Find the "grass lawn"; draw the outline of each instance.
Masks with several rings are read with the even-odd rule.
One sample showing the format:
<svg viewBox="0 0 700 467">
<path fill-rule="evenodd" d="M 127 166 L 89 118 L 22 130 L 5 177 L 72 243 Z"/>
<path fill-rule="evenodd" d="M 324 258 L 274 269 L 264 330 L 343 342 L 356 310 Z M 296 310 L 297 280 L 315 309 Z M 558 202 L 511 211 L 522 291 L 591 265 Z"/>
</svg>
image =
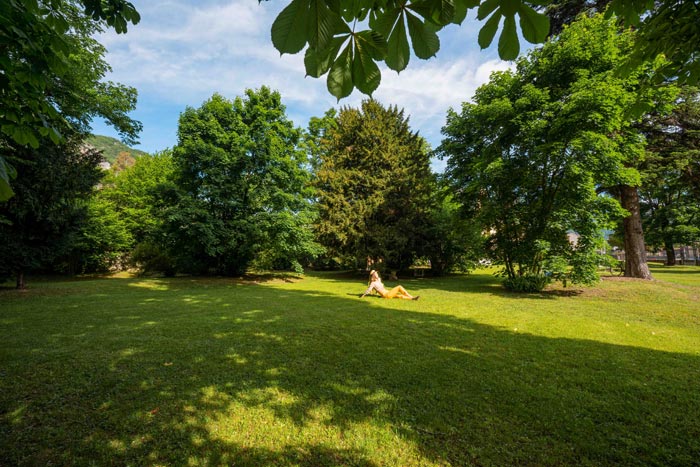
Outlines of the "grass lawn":
<svg viewBox="0 0 700 467">
<path fill-rule="evenodd" d="M 63 281 L 30 282 L 29 292 L 0 289 L 0 465 L 168 465 L 393 466 L 700 465 L 700 267 L 656 268 L 654 283 L 611 278 L 592 288 L 555 288 L 539 295 L 524 296 L 506 292 L 487 270 L 465 276 L 401 281 L 420 301 L 358 299 L 365 286 L 364 278 L 317 272 L 301 279 L 275 279 L 256 283 L 226 279 L 149 279 L 122 277 Z"/>
</svg>

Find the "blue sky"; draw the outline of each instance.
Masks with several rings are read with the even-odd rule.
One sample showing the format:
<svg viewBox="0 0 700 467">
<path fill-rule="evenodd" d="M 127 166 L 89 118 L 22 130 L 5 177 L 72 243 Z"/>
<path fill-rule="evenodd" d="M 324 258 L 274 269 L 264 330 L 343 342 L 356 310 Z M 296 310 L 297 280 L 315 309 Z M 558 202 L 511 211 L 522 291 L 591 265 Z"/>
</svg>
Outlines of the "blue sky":
<svg viewBox="0 0 700 467">
<path fill-rule="evenodd" d="M 271 43 L 270 28 L 277 15 L 290 0 L 272 0 L 259 3 L 255 0 L 131 0 L 143 18 L 138 25 L 129 27 L 129 33 L 118 35 L 110 30 L 97 38 L 108 50 L 106 58 L 113 70 L 107 79 L 135 87 L 139 95 L 137 107 L 131 116 L 143 123 L 139 149 L 152 152 L 176 145 L 178 115 L 188 106 L 197 107 L 217 92 L 229 98 L 243 94 L 245 89 L 266 85 L 280 92 L 289 117 L 299 126 L 305 128 L 311 116 L 321 116 L 330 107 L 357 106 L 365 96 L 357 91 L 339 103 L 327 92 L 325 80 L 305 77 L 303 54 L 280 56 Z M 412 129 L 419 132 L 434 148 L 440 141 L 440 133 L 448 107 L 459 108 L 461 102 L 469 100 L 478 86 L 487 81 L 491 71 L 509 68 L 509 64 L 498 59 L 495 45 L 481 52 L 477 43 L 479 23 L 474 20 L 473 11 L 462 26 L 449 26 L 440 33 L 441 48 L 436 57 L 422 61 L 413 56 L 407 69 L 399 74 L 382 66 L 382 83 L 373 96 L 385 105 L 397 105 L 409 115 Z M 99 120 L 93 124 L 94 133 L 116 136 L 115 132 Z M 434 170 L 441 170 L 442 162 L 434 161 Z"/>
</svg>

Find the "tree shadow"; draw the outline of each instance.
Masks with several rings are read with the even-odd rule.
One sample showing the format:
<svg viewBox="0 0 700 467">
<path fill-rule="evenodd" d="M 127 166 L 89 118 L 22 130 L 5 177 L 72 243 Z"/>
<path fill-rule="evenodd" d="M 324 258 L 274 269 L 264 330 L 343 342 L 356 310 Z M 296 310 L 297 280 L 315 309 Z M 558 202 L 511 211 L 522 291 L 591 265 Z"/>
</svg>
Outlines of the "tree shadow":
<svg viewBox="0 0 700 467">
<path fill-rule="evenodd" d="M 56 308 L 58 326 L 51 323 L 50 316 L 39 316 L 31 327 L 20 317 L 3 321 L 3 333 L 14 338 L 2 351 L 0 447 L 10 464 L 198 465 L 363 466 L 412 464 L 465 465 L 691 465 L 700 458 L 699 357 L 589 341 L 525 335 L 450 316 L 421 312 L 418 304 L 403 301 L 396 310 L 335 295 L 297 290 L 228 285 L 226 294 L 213 294 L 176 283 L 167 290 L 130 289 L 131 301 L 120 306 L 112 294 L 88 297 L 100 314 Z M 386 442 L 387 458 L 377 460 L 377 452 L 365 446 Z M 402 451 L 415 449 L 414 457 Z"/>
</svg>

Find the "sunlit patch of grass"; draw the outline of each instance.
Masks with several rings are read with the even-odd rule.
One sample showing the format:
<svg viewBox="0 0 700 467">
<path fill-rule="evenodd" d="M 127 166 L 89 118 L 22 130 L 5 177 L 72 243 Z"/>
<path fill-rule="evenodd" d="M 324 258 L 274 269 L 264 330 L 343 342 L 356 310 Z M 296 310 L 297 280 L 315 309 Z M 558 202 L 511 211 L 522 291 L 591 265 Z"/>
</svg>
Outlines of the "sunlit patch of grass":
<svg viewBox="0 0 700 467">
<path fill-rule="evenodd" d="M 154 290 L 165 291 L 169 290 L 169 286 L 168 282 L 160 280 L 156 280 L 150 279 L 152 280 L 143 280 L 133 281 L 129 283 L 129 286 L 134 287 L 147 288 L 145 289 Z"/>
<path fill-rule="evenodd" d="M 275 465 L 279 466 L 612 465 L 693 465 L 700 456 L 700 301 L 700 276 L 691 266 L 677 269 L 654 267 L 655 281 L 606 280 L 591 288 L 553 286 L 540 294 L 522 295 L 506 292 L 489 270 L 441 278 L 407 278 L 399 283 L 422 297 L 418 302 L 356 297 L 366 288 L 365 277 L 321 272 L 299 277 L 231 279 L 205 278 L 122 278 L 35 282 L 27 293 L 0 292 L 0 450 L 7 465 Z"/>
</svg>

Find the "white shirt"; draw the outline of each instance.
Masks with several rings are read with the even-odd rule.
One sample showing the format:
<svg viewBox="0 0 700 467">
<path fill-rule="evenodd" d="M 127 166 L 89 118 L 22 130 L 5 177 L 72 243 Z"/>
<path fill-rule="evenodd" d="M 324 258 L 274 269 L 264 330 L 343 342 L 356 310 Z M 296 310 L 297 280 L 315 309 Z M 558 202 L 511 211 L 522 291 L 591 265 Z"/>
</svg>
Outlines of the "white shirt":
<svg viewBox="0 0 700 467">
<path fill-rule="evenodd" d="M 384 296 L 388 292 L 380 279 L 371 282 L 369 286 L 365 292 L 364 291 L 364 295 L 368 295 L 373 289 L 377 291 L 380 295 Z"/>
</svg>

